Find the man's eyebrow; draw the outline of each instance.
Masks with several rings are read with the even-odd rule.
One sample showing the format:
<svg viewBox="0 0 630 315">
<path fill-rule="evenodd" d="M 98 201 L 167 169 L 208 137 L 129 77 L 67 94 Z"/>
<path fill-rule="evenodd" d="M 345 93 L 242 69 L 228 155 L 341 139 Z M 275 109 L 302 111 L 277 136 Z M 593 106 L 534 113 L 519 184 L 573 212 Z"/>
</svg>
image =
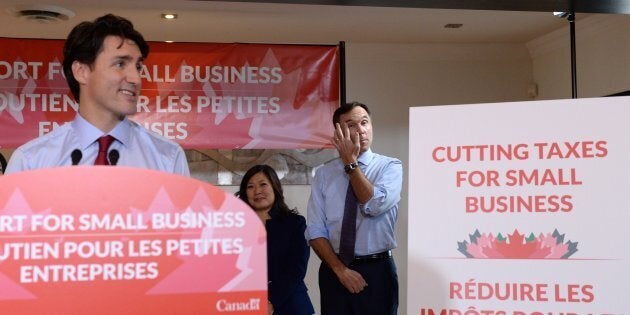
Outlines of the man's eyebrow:
<svg viewBox="0 0 630 315">
<path fill-rule="evenodd" d="M 362 115 L 359 120 L 369 119 L 368 118 L 370 117 L 367 115 Z M 351 119 L 346 119 L 348 120 L 343 121 L 347 123 L 348 122 L 352 122 L 355 120 Z"/>
<path fill-rule="evenodd" d="M 134 57 L 133 57 L 130 55 L 116 55 L 118 56 L 114 56 L 114 60 L 118 60 L 133 61 Z M 143 62 L 144 60 L 144 58 L 143 57 L 139 57 L 137 61 L 139 62 Z"/>
<path fill-rule="evenodd" d="M 112 58 L 115 60 L 132 60 L 133 58 L 129 55 L 117 55 Z"/>
</svg>

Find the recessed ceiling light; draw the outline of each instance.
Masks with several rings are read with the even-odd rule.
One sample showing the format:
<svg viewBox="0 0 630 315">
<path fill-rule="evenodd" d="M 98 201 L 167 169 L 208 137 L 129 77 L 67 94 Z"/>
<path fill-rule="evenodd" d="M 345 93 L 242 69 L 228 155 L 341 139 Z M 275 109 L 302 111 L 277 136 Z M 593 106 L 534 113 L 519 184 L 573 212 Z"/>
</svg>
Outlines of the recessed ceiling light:
<svg viewBox="0 0 630 315">
<path fill-rule="evenodd" d="M 166 40 L 165 43 L 172 43 L 175 41 L 171 40 Z"/>
<path fill-rule="evenodd" d="M 177 14 L 171 13 L 164 13 L 166 14 L 161 14 L 161 15 L 163 19 L 172 20 L 177 19 Z"/>
<path fill-rule="evenodd" d="M 460 23 L 449 23 L 444 25 L 444 28 L 454 28 L 452 29 L 460 28 L 464 25 Z"/>
</svg>

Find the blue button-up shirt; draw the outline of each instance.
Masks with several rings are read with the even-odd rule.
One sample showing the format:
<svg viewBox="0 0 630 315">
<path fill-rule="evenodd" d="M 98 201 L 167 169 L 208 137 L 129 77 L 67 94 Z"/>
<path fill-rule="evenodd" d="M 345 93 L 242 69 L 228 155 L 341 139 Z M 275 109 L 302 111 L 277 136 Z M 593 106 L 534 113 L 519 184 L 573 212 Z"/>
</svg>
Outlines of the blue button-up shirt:
<svg viewBox="0 0 630 315">
<path fill-rule="evenodd" d="M 357 234 L 355 248 L 355 255 L 365 255 L 377 253 L 396 248 L 395 225 L 397 220 L 400 197 L 402 186 L 402 164 L 400 160 L 374 153 L 370 149 L 359 156 L 358 161 L 360 168 L 374 187 L 373 197 L 367 202 L 359 205 L 359 212 L 357 216 Z M 335 252 L 339 252 L 340 237 L 347 187 L 349 183 L 349 175 L 345 173 L 343 163 L 339 158 L 326 164 L 317 170 L 311 188 L 311 195 L 308 202 L 306 238 L 310 240 L 323 237 L 329 240 Z"/>
<path fill-rule="evenodd" d="M 6 174 L 27 170 L 72 165 L 72 152 L 77 149 L 81 151 L 81 159 L 78 165 L 93 165 L 98 153 L 98 138 L 104 135 L 102 131 L 92 125 L 83 118 L 78 113 L 73 121 L 57 128 L 45 135 L 30 141 L 14 151 L 6 169 Z M 151 132 L 134 122 L 125 118 L 109 134 L 116 139 L 111 145 L 109 150 L 117 149 L 119 153 L 119 159 L 117 165 L 151 169 L 189 176 L 189 169 L 185 154 L 181 147 L 176 143 Z"/>
</svg>

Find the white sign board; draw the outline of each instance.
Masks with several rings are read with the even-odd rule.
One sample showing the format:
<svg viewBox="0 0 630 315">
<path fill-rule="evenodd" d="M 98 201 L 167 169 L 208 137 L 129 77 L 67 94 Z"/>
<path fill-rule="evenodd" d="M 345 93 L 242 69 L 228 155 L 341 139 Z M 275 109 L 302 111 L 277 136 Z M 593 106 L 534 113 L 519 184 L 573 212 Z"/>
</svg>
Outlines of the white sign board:
<svg viewBox="0 0 630 315">
<path fill-rule="evenodd" d="M 630 97 L 604 98 L 447 106 L 416 107 L 410 110 L 408 298 L 407 313 L 426 315 L 523 315 L 628 314 L 630 310 L 630 295 L 625 285 L 630 283 L 628 223 L 630 218 Z"/>
</svg>

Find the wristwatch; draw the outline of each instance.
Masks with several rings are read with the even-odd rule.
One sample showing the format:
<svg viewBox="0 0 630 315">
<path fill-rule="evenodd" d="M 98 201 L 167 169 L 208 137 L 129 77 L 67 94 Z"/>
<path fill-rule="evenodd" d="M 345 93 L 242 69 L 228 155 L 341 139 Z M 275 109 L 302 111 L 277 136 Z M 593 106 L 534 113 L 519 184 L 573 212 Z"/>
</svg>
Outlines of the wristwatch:
<svg viewBox="0 0 630 315">
<path fill-rule="evenodd" d="M 345 165 L 344 168 L 345 172 L 348 173 L 349 173 L 355 169 L 358 168 L 358 164 L 356 162 L 352 162 L 350 163 Z"/>
</svg>

